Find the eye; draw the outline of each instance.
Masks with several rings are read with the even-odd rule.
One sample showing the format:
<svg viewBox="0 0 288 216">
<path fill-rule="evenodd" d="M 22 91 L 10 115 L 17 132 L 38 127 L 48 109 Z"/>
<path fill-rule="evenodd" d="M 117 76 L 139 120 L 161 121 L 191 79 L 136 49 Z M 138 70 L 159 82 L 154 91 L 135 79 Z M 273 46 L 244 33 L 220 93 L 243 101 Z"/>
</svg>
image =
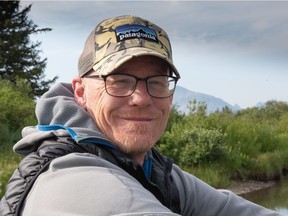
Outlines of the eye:
<svg viewBox="0 0 288 216">
<path fill-rule="evenodd" d="M 149 80 L 149 85 L 156 87 L 165 87 L 168 85 L 167 78 L 165 76 L 162 76 L 158 77 L 153 77 L 150 79 Z"/>
<path fill-rule="evenodd" d="M 110 78 L 108 79 L 107 80 L 107 84 L 112 86 L 116 88 L 121 88 L 129 86 L 134 85 L 135 81 L 133 78 L 134 77 L 130 77 L 126 75 L 113 75 L 108 77 Z"/>
</svg>

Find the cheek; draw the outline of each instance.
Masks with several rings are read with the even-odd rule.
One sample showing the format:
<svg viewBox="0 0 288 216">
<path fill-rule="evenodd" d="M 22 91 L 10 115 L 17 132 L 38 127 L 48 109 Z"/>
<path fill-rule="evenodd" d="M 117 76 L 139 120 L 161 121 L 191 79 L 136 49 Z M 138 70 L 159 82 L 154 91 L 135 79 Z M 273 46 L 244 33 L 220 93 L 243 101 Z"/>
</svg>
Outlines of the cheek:
<svg viewBox="0 0 288 216">
<path fill-rule="evenodd" d="M 96 94 L 92 94 L 89 96 L 87 109 L 99 128 L 99 130 L 103 133 L 108 137 L 112 136 L 111 135 L 111 131 L 115 122 L 113 117 L 117 112 L 117 108 L 121 106 L 114 97 L 111 96 L 106 93 L 105 89 L 99 89 Z M 88 109 L 89 106 L 89 111 Z"/>
<path fill-rule="evenodd" d="M 102 121 L 102 117 L 106 108 L 105 104 L 109 104 L 106 100 L 106 92 L 104 88 L 98 87 L 100 88 L 93 88 L 91 91 L 90 89 L 86 95 L 87 103 L 86 101 L 87 106 L 87 110 L 97 124 Z"/>
</svg>

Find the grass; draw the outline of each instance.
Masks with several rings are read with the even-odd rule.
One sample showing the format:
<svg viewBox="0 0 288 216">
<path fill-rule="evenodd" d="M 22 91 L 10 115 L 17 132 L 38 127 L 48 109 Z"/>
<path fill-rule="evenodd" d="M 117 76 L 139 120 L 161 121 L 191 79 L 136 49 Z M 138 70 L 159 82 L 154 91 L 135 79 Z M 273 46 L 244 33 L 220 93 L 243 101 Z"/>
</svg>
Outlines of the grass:
<svg viewBox="0 0 288 216">
<path fill-rule="evenodd" d="M 204 164 L 206 165 L 200 165 L 193 167 L 184 167 L 184 170 L 192 174 L 203 181 L 212 186 L 216 188 L 227 188 L 229 185 L 230 187 L 231 181 L 229 175 L 228 176 L 227 172 L 223 166 L 218 164 L 208 164 L 210 165 Z"/>
<path fill-rule="evenodd" d="M 0 146 L 0 190 L 0 197 L 2 197 L 3 196 L 5 191 L 6 185 L 11 176 L 13 172 L 18 166 L 22 158 L 20 155 L 18 155 L 12 151 L 13 144 L 10 144 L 5 146 Z"/>
</svg>

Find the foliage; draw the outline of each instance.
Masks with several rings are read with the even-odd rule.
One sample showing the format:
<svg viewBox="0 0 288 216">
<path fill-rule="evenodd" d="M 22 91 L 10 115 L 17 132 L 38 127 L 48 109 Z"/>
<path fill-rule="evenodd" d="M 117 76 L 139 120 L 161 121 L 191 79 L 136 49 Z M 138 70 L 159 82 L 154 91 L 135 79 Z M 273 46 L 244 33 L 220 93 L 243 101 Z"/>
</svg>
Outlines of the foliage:
<svg viewBox="0 0 288 216">
<path fill-rule="evenodd" d="M 13 1 L 0 1 L 0 75 L 1 79 L 9 80 L 15 84 L 16 84 L 17 80 L 22 79 L 31 87 L 31 97 L 34 98 L 41 95 L 49 89 L 50 85 L 56 81 L 57 77 L 55 77 L 51 80 L 45 80 L 44 70 L 46 66 L 46 58 L 41 60 L 39 47 L 41 42 L 32 43 L 30 39 L 31 35 L 49 31 L 52 29 L 46 28 L 41 29 L 28 18 L 28 14 L 31 9 L 31 4 L 23 9 L 20 8 L 20 2 L 16 0 Z"/>
<path fill-rule="evenodd" d="M 166 131 L 171 131 L 173 124 L 176 124 L 178 122 L 182 122 L 182 121 L 185 116 L 185 114 L 183 113 L 178 112 L 177 110 L 177 106 L 173 106 L 171 109 L 168 123 L 166 127 Z"/>
<path fill-rule="evenodd" d="M 34 112 L 35 108 L 35 103 L 33 99 L 31 99 L 29 95 L 30 89 L 23 80 L 18 80 L 15 85 L 11 82 L 7 80 L 0 80 L 0 144 L 0 197 L 2 197 L 5 187 L 6 183 L 10 177 L 13 171 L 18 165 L 21 159 L 21 157 L 12 152 L 12 148 L 13 144 L 19 140 L 21 136 L 21 130 L 24 126 L 29 125 L 36 125 L 36 120 Z"/>
<path fill-rule="evenodd" d="M 280 178 L 288 169 L 288 103 L 279 101 L 269 101 L 261 107 L 255 107 L 241 110 L 234 114 L 229 108 L 206 115 L 206 105 L 197 101 L 193 101 L 188 104 L 190 111 L 188 115 L 177 114 L 177 110 L 174 110 L 173 121 L 169 123 L 169 130 L 166 130 L 157 146 L 160 151 L 173 159 L 178 164 L 190 172 L 194 173 L 204 180 L 216 187 L 219 186 L 227 185 L 227 179 L 233 180 L 234 179 L 243 180 L 250 179 L 267 181 L 268 180 Z M 217 173 L 214 169 L 218 168 Z"/>
<path fill-rule="evenodd" d="M 191 166 L 187 167 L 183 166 L 183 169 L 192 174 L 198 177 L 202 180 L 210 185 L 215 187 L 218 188 L 226 188 L 230 186 L 230 181 L 229 172 L 227 172 L 225 164 L 219 163 L 214 163 L 210 164 L 206 164 L 195 166 Z"/>
<path fill-rule="evenodd" d="M 22 80 L 16 81 L 16 86 L 9 81 L 5 80 L 0 80 L 0 123 L 1 127 L 6 128 L 5 130 L 10 131 L 15 131 L 19 129 L 28 124 L 32 123 L 36 124 L 34 110 L 35 104 L 34 100 L 29 97 L 30 88 Z M 4 133 L 1 129 L 1 138 Z"/>
<path fill-rule="evenodd" d="M 224 155 L 224 150 L 226 147 L 224 140 L 225 135 L 221 133 L 220 129 L 214 128 L 209 128 L 204 121 L 205 117 L 205 112 L 206 106 L 201 104 L 196 105 L 199 108 L 195 108 L 196 103 L 193 101 L 194 105 L 190 107 L 192 108 L 190 113 L 185 119 L 182 115 L 181 121 L 172 120 L 175 122 L 172 126 L 170 131 L 166 131 L 163 136 L 158 146 L 159 150 L 163 152 L 166 155 L 173 158 L 178 165 L 183 165 L 187 166 L 192 165 L 197 165 L 203 163 L 209 163 L 214 161 L 220 158 Z"/>
</svg>

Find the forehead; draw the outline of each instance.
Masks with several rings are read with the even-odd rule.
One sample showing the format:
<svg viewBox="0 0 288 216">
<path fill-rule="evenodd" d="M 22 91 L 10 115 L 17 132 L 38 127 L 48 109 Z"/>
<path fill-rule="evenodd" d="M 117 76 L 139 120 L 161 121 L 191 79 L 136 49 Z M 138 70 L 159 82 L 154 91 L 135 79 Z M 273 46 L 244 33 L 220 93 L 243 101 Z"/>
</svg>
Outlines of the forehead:
<svg viewBox="0 0 288 216">
<path fill-rule="evenodd" d="M 120 72 L 123 70 L 128 70 L 132 68 L 134 69 L 147 68 L 147 67 L 152 68 L 160 72 L 162 72 L 166 74 L 169 68 L 169 66 L 165 61 L 160 58 L 153 56 L 139 56 L 141 57 L 136 57 L 126 62 L 119 67 L 114 71 L 112 72 Z"/>
</svg>

